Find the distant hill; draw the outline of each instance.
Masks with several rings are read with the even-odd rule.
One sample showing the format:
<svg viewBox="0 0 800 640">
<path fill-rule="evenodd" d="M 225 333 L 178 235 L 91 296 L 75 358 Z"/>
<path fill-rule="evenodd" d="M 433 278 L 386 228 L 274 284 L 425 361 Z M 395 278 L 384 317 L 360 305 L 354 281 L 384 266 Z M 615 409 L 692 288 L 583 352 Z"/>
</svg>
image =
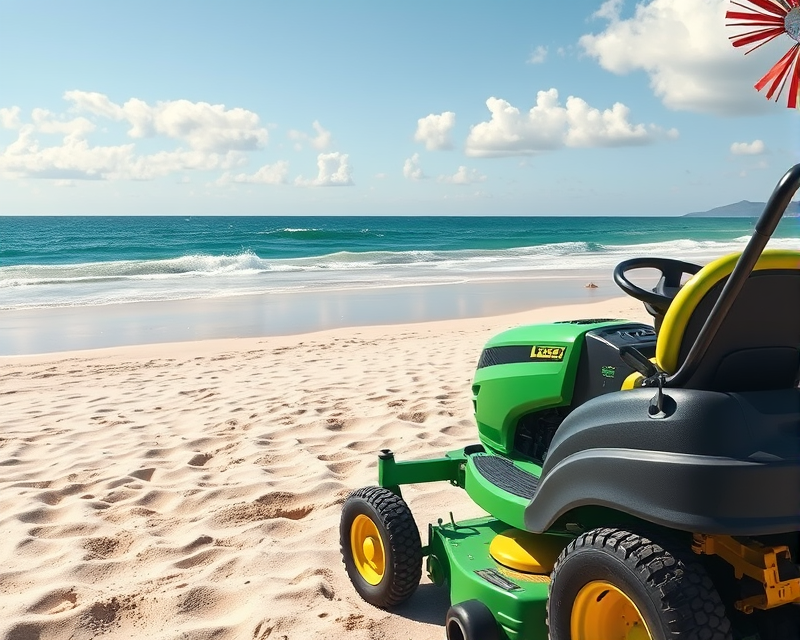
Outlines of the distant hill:
<svg viewBox="0 0 800 640">
<path fill-rule="evenodd" d="M 686 214 L 682 217 L 759 217 L 767 204 L 763 202 L 754 202 L 743 200 L 739 202 L 718 207 L 702 212 L 695 212 Z M 800 203 L 795 202 L 791 202 L 784 215 L 787 217 L 800 217 Z"/>
</svg>

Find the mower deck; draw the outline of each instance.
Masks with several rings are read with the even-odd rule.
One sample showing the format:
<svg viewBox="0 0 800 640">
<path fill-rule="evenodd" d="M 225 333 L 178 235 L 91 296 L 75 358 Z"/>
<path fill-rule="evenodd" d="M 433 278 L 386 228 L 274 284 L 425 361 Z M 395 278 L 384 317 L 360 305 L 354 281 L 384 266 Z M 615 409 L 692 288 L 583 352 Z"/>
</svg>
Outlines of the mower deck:
<svg viewBox="0 0 800 640">
<path fill-rule="evenodd" d="M 573 538 L 567 534 L 529 534 L 525 546 L 530 554 L 536 556 L 541 566 L 540 573 L 524 572 L 501 565 L 490 555 L 490 546 L 497 536 L 509 530 L 509 525 L 491 517 L 430 526 L 427 565 L 428 573 L 436 585 L 450 584 L 452 602 L 477 600 L 488 606 L 495 614 L 497 622 L 510 639 L 519 638 L 524 629 L 531 640 L 547 639 L 546 612 L 550 571 L 558 554 Z M 530 629 L 541 630 L 530 636 Z"/>
</svg>

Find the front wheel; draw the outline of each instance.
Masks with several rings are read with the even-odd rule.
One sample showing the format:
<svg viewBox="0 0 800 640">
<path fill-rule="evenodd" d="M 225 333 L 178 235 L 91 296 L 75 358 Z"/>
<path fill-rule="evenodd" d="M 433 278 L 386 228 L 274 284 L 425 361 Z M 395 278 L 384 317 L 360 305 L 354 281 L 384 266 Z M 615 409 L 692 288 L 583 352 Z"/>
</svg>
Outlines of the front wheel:
<svg viewBox="0 0 800 640">
<path fill-rule="evenodd" d="M 564 549 L 556 563 L 552 574 L 547 609 L 547 621 L 551 640 L 676 640 L 680 639 L 731 640 L 731 625 L 726 616 L 724 606 L 706 571 L 689 550 L 663 546 L 644 536 L 617 528 L 601 528 L 583 534 Z"/>
<path fill-rule="evenodd" d="M 421 540 L 410 510 L 404 500 L 387 489 L 380 487 L 367 487 L 355 491 L 347 498 L 343 506 L 340 524 L 340 545 L 343 561 L 349 577 L 356 590 L 364 600 L 378 607 L 385 608 L 397 605 L 406 600 L 416 590 L 421 578 L 422 561 Z"/>
<path fill-rule="evenodd" d="M 471 600 L 451 606 L 446 616 L 445 625 L 446 636 L 447 640 L 500 640 L 497 624 L 493 615 L 486 605 L 477 600 Z"/>
</svg>

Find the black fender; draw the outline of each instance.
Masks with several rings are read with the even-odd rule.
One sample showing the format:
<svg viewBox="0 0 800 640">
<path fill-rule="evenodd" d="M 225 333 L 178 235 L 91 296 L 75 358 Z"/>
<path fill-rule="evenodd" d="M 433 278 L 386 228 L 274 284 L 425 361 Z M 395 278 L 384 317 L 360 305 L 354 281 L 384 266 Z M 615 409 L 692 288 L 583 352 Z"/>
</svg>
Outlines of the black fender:
<svg viewBox="0 0 800 640">
<path fill-rule="evenodd" d="M 524 512 L 526 529 L 542 533 L 563 515 L 577 508 L 593 505 L 610 508 L 657 524 L 681 530 L 734 535 L 759 535 L 800 530 L 800 389 L 743 393 L 724 393 L 686 389 L 665 389 L 667 416 L 653 419 L 647 411 L 655 389 L 638 389 L 599 396 L 578 407 L 561 424 L 551 444 L 536 493 Z"/>
</svg>

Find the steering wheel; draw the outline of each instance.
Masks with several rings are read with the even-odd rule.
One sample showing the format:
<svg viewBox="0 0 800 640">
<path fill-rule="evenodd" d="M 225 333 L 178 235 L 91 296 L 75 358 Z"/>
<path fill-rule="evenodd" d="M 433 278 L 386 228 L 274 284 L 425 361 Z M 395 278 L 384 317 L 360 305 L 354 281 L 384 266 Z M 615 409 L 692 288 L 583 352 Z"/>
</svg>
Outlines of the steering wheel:
<svg viewBox="0 0 800 640">
<path fill-rule="evenodd" d="M 616 284 L 627 294 L 643 302 L 648 311 L 654 316 L 664 316 L 672 301 L 681 287 L 681 280 L 684 273 L 693 275 L 699 272 L 702 267 L 692 263 L 666 258 L 653 258 L 644 257 L 628 259 L 618 264 L 613 271 L 613 277 Z M 653 290 L 646 290 L 634 284 L 628 279 L 627 274 L 631 271 L 645 268 L 659 270 L 661 277 Z"/>
</svg>

